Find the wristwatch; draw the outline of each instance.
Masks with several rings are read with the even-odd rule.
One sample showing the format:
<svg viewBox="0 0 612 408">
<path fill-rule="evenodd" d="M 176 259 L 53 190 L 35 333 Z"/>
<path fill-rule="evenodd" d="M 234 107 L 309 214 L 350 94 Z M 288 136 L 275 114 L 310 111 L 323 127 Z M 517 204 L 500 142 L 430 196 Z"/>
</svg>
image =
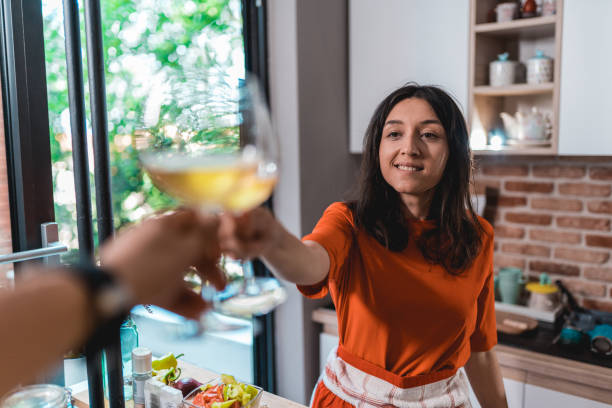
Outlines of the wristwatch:
<svg viewBox="0 0 612 408">
<path fill-rule="evenodd" d="M 93 321 L 94 330 L 86 344 L 88 351 L 95 351 L 103 348 L 117 336 L 120 325 L 127 317 L 133 304 L 133 298 L 128 288 L 118 282 L 114 276 L 104 269 L 88 263 L 82 263 L 69 267 L 71 274 L 84 284 L 86 289 Z"/>
</svg>

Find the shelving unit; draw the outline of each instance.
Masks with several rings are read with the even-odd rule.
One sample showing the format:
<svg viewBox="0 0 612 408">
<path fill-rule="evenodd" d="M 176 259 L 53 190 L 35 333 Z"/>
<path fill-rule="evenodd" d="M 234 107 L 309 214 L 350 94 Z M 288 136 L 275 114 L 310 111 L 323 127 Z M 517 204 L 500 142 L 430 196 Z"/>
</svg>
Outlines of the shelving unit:
<svg viewBox="0 0 612 408">
<path fill-rule="evenodd" d="M 471 0 L 470 19 L 470 56 L 468 104 L 468 118 L 472 148 L 476 154 L 552 155 L 557 153 L 560 73 L 561 33 L 563 0 L 557 0 L 557 14 L 552 16 L 528 18 L 499 23 L 487 22 L 487 14 L 498 2 L 494 0 Z M 541 50 L 547 55 L 553 58 L 553 82 L 541 84 L 528 84 L 524 82 L 501 87 L 489 86 L 489 63 L 497 59 L 498 54 L 508 52 L 511 60 L 521 62 L 525 74 L 527 60 L 535 55 L 536 50 Z M 547 146 L 491 144 L 491 132 L 503 135 L 505 131 L 500 115 L 501 111 L 513 115 L 518 111 L 525 113 L 530 112 L 533 106 L 549 117 L 552 125 L 552 135 Z"/>
</svg>

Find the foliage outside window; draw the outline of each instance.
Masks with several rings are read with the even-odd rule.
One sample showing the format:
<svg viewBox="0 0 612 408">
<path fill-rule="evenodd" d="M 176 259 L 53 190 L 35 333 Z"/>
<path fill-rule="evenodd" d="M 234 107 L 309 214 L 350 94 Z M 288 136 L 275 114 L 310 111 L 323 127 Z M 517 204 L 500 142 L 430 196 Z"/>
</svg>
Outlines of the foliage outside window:
<svg viewBox="0 0 612 408">
<path fill-rule="evenodd" d="M 146 109 L 146 101 L 151 95 L 166 90 L 165 95 L 172 95 L 175 90 L 186 89 L 185 84 L 198 82 L 199 75 L 214 70 L 222 73 L 233 81 L 244 77 L 244 54 L 240 0 L 192 0 L 188 1 L 160 0 L 106 0 L 101 2 L 106 73 L 106 91 L 113 194 L 112 203 L 116 228 L 139 219 L 150 213 L 173 205 L 173 200 L 155 188 L 140 166 L 133 145 L 134 134 L 142 124 Z M 62 0 L 43 0 L 44 31 L 54 189 L 55 215 L 60 228 L 60 239 L 71 248 L 78 248 L 72 155 L 62 8 Z M 188 103 L 177 91 L 175 99 L 166 104 L 162 113 L 171 115 L 180 110 L 178 105 Z M 85 39 L 82 33 L 84 75 L 87 79 Z M 91 129 L 88 122 L 89 149 L 91 149 Z M 90 150 L 90 170 L 93 170 L 93 156 Z M 81 30 L 84 34 L 84 23 L 81 15 Z M 85 84 L 86 98 L 90 94 Z M 239 143 L 236 139 L 225 143 Z M 91 183 L 94 194 L 92 174 Z"/>
</svg>

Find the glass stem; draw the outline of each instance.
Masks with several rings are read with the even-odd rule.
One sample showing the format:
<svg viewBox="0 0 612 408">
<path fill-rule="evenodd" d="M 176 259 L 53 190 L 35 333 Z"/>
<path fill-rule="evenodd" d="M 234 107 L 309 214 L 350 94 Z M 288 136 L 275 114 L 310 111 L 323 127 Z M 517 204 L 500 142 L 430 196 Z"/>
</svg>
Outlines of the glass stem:
<svg viewBox="0 0 612 408">
<path fill-rule="evenodd" d="M 241 266 L 243 271 L 244 283 L 244 289 L 246 294 L 250 296 L 254 296 L 260 294 L 260 289 L 257 284 L 254 274 L 253 266 L 251 261 L 241 261 Z"/>
</svg>

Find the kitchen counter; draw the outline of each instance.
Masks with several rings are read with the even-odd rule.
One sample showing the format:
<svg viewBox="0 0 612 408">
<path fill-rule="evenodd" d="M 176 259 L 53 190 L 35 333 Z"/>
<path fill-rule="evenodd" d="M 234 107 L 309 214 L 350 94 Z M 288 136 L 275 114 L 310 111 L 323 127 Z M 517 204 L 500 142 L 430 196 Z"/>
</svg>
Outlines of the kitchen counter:
<svg viewBox="0 0 612 408">
<path fill-rule="evenodd" d="M 612 403 L 612 357 L 598 357 L 586 349 L 573 349 L 551 344 L 556 334 L 552 329 L 538 328 L 531 333 L 519 336 L 498 333 L 498 344 L 495 349 L 501 368 L 503 377 L 517 381 L 577 396 L 610 404 Z M 326 308 L 318 308 L 312 314 L 313 321 L 322 324 L 324 333 L 338 336 L 335 310 Z"/>
<path fill-rule="evenodd" d="M 179 367 L 182 371 L 181 376 L 183 378 L 191 377 L 202 383 L 205 383 L 219 376 L 219 375 L 211 371 L 194 366 L 179 359 Z M 305 406 L 270 393 L 264 391 L 262 397 L 261 397 L 260 408 L 306 408 Z M 86 388 L 84 390 L 81 386 L 80 389 L 73 389 L 73 394 L 75 401 L 75 406 L 79 408 L 89 408 L 88 392 Z M 127 401 L 125 406 L 128 408 L 133 408 L 133 401 Z M 105 407 L 109 406 L 108 401 L 105 401 Z M 84 386 L 86 387 L 86 382 L 84 382 Z"/>
</svg>

